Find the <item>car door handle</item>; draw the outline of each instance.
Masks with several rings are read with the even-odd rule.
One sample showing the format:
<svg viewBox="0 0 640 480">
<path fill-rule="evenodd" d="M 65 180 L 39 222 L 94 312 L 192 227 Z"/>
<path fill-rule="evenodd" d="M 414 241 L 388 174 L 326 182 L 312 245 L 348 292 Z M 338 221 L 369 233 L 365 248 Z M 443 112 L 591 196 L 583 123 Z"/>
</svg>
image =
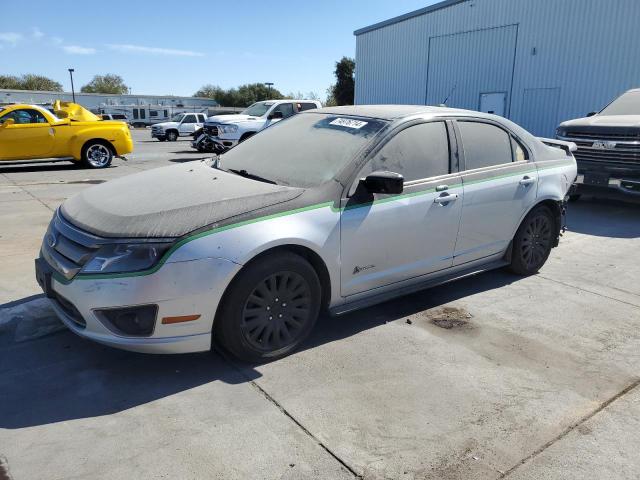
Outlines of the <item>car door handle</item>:
<svg viewBox="0 0 640 480">
<path fill-rule="evenodd" d="M 457 194 L 446 194 L 448 195 L 443 195 L 435 198 L 433 203 L 442 204 L 440 205 L 447 203 L 452 202 L 458 199 L 459 195 Z"/>
<path fill-rule="evenodd" d="M 528 176 L 524 176 L 519 182 L 520 185 L 527 186 L 532 184 L 535 183 L 536 180 L 535 179 Z"/>
</svg>

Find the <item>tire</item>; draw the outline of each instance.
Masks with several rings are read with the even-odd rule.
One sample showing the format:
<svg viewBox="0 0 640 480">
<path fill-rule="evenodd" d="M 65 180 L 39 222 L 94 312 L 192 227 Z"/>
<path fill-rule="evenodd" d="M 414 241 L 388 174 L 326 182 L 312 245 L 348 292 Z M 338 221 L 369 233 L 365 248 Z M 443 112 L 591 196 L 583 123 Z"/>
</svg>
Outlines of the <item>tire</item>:
<svg viewBox="0 0 640 480">
<path fill-rule="evenodd" d="M 177 140 L 178 137 L 178 133 L 176 131 L 172 130 L 167 132 L 166 132 L 165 136 L 167 141 L 168 141 L 172 142 Z"/>
<path fill-rule="evenodd" d="M 576 202 L 580 199 L 582 195 L 580 194 L 569 195 L 569 202 Z"/>
<path fill-rule="evenodd" d="M 227 289 L 214 325 L 214 339 L 217 344 L 239 360 L 247 362 L 264 362 L 281 358 L 291 353 L 305 340 L 312 330 L 317 320 L 321 305 L 321 285 L 315 270 L 304 258 L 289 252 L 280 252 L 248 264 L 236 277 Z"/>
<path fill-rule="evenodd" d="M 510 269 L 514 273 L 524 276 L 535 275 L 546 262 L 550 254 L 554 241 L 554 236 L 557 234 L 554 216 L 548 208 L 544 206 L 537 206 L 524 218 L 514 238 L 513 242 Z"/>
<path fill-rule="evenodd" d="M 84 146 L 81 153 L 82 163 L 85 168 L 90 168 L 95 169 L 106 168 L 111 164 L 114 154 L 113 149 L 110 145 L 103 141 L 96 141 L 88 141 Z"/>
</svg>

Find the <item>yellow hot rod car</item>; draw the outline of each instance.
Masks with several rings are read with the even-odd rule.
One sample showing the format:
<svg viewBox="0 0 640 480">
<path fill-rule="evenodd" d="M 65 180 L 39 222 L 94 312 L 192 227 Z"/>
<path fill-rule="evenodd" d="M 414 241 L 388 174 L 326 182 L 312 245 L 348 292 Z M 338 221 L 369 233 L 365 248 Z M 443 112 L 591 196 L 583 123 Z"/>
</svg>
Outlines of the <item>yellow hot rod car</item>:
<svg viewBox="0 0 640 480">
<path fill-rule="evenodd" d="M 5 106 L 0 106 L 0 166 L 3 161 L 30 160 L 69 160 L 80 163 L 87 168 L 104 168 L 110 165 L 113 157 L 121 157 L 133 151 L 133 144 L 129 128 L 123 121 L 103 121 L 95 115 L 77 104 L 57 101 L 53 107 L 54 113 L 40 106 L 20 104 Z"/>
</svg>

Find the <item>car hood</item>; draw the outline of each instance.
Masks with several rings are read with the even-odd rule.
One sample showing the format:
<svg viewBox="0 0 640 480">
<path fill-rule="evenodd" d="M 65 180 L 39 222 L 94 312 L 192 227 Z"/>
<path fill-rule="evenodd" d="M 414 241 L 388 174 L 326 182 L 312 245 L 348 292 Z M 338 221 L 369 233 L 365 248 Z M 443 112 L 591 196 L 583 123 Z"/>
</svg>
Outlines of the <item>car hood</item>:
<svg viewBox="0 0 640 480">
<path fill-rule="evenodd" d="M 160 122 L 162 123 L 157 123 L 152 125 L 152 127 L 159 127 L 163 128 L 174 127 L 178 128 L 179 124 L 178 122 Z"/>
<path fill-rule="evenodd" d="M 560 124 L 561 127 L 596 127 L 600 126 L 611 127 L 640 127 L 640 115 L 593 115 L 595 116 L 576 119 L 567 121 Z"/>
<path fill-rule="evenodd" d="M 205 124 L 229 124 L 245 122 L 250 121 L 257 121 L 261 120 L 261 117 L 258 117 L 240 114 L 234 115 L 223 115 L 210 117 L 206 120 Z"/>
<path fill-rule="evenodd" d="M 61 207 L 61 214 L 74 225 L 98 236 L 114 238 L 155 238 L 178 237 L 203 227 L 208 226 L 239 215 L 280 203 L 291 201 L 303 193 L 304 189 L 275 185 L 249 179 L 212 168 L 209 160 L 155 169 L 124 177 L 85 190 L 64 202 Z"/>
<path fill-rule="evenodd" d="M 63 102 L 59 100 L 56 100 L 53 105 L 54 112 L 58 118 L 68 118 L 73 121 L 84 122 L 89 122 L 100 121 L 101 119 L 91 112 L 78 104 L 70 102 Z"/>
</svg>

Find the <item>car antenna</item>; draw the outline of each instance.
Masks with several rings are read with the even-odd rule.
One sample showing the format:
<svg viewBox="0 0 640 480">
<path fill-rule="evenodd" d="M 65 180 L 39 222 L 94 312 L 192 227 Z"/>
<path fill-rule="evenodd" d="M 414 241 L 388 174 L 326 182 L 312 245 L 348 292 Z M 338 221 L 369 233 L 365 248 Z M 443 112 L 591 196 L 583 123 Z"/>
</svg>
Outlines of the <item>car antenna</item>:
<svg viewBox="0 0 640 480">
<path fill-rule="evenodd" d="M 452 89 L 449 93 L 445 99 L 441 104 L 442 106 L 446 106 L 446 104 L 449 99 L 456 89 L 457 88 L 457 84 L 455 84 Z"/>
</svg>

